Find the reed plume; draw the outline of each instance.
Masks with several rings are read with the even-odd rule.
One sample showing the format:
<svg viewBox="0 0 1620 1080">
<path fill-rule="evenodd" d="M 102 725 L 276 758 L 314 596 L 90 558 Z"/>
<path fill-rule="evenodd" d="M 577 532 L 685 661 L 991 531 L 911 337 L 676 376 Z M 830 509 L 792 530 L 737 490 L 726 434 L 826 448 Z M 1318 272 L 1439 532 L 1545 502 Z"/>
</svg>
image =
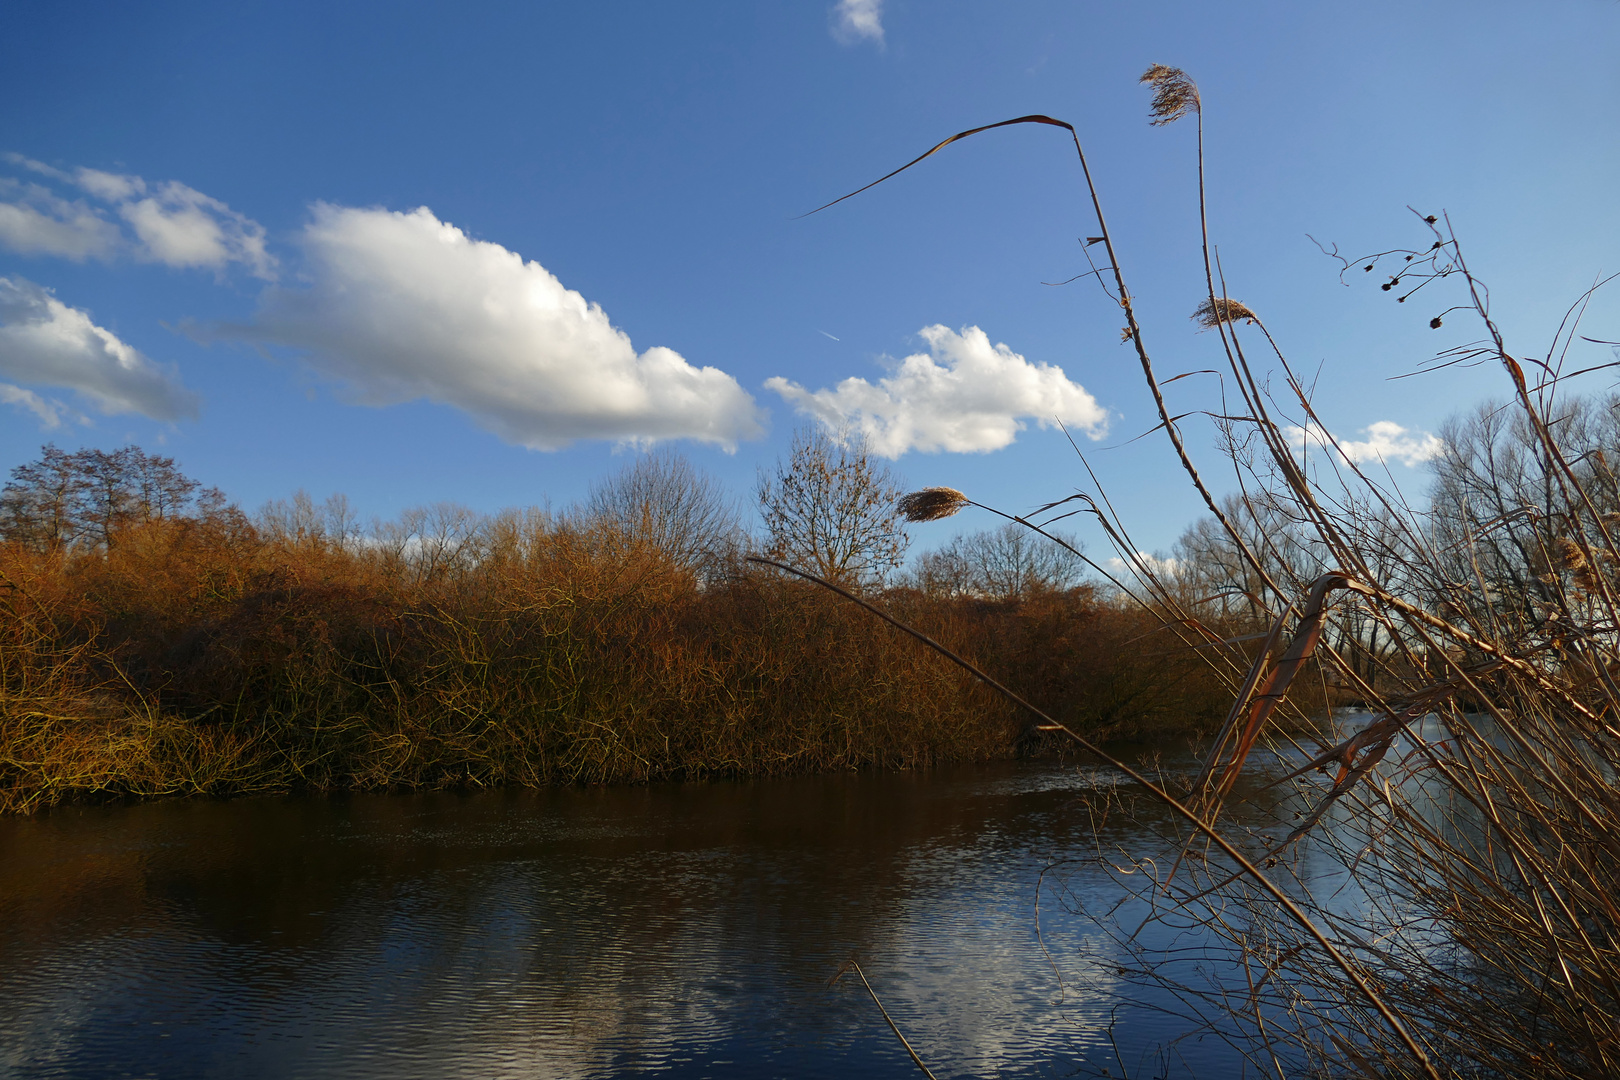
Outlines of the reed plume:
<svg viewBox="0 0 1620 1080">
<path fill-rule="evenodd" d="M 935 521 L 953 516 L 972 502 L 958 490 L 947 487 L 930 487 L 904 495 L 896 505 L 902 517 L 908 522 L 916 523 Z"/>
<path fill-rule="evenodd" d="M 1243 320 L 1257 322 L 1258 318 L 1248 307 L 1240 302 L 1226 298 L 1205 298 L 1198 306 L 1191 317 L 1203 329 L 1212 329 L 1224 323 L 1228 324 Z"/>
<path fill-rule="evenodd" d="M 1150 105 L 1150 123 L 1156 126 L 1167 125 L 1183 117 L 1188 111 L 1201 111 L 1201 102 L 1196 85 L 1190 77 L 1181 69 L 1159 64 L 1152 64 L 1140 78 L 1141 83 L 1152 86 L 1155 92 Z"/>
</svg>

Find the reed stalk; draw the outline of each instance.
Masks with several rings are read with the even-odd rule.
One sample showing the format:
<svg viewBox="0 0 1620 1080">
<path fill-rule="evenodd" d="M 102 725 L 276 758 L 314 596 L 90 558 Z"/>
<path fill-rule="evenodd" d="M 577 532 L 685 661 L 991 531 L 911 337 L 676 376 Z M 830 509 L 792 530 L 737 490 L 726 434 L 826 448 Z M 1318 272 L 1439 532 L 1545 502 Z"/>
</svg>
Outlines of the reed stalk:
<svg viewBox="0 0 1620 1080">
<path fill-rule="evenodd" d="M 1126 874 L 1162 922 L 1201 927 L 1244 975 L 1245 990 L 1192 978 L 1172 959 L 1145 953 L 1138 928 L 1098 923 L 1137 964 L 1135 978 L 1173 990 L 1225 1040 L 1242 1042 L 1261 1071 L 1284 1075 L 1583 1077 L 1620 1075 L 1620 681 L 1620 490 L 1610 463 L 1620 452 L 1619 402 L 1581 402 L 1570 355 L 1591 291 L 1574 304 L 1542 358 L 1511 355 L 1449 220 L 1421 215 L 1422 243 L 1343 264 L 1344 269 L 1393 266 L 1382 289 L 1403 303 L 1424 288 L 1457 301 L 1429 321 L 1433 328 L 1459 310 L 1482 328 L 1478 342 L 1443 353 L 1429 370 L 1460 363 L 1494 362 L 1506 375 L 1509 398 L 1470 427 L 1455 425 L 1431 504 L 1414 508 L 1395 487 L 1360 468 L 1326 432 L 1306 388 L 1256 309 L 1229 296 L 1208 236 L 1201 95 L 1185 72 L 1155 64 L 1142 79 L 1154 89 L 1153 124 L 1196 117 L 1198 190 L 1206 288 L 1192 318 L 1215 334 L 1243 408 L 1197 407 L 1174 416 L 1150 353 L 1076 128 L 1049 116 L 1027 116 L 958 133 L 879 181 L 888 180 L 961 139 L 1016 124 L 1060 128 L 1072 142 L 1108 264 L 1093 273 L 1108 278 L 1174 457 L 1212 516 L 1200 550 L 1221 557 L 1191 571 L 1214 595 L 1142 558 L 1086 465 L 1093 490 L 1012 519 L 1041 532 L 1071 513 L 1090 514 L 1134 573 L 1122 587 L 1169 637 L 1202 654 L 1233 695 L 1200 774 L 1180 797 L 1075 738 L 1181 817 L 1180 855 L 1163 874 Z M 1275 820 L 1264 830 L 1218 825 L 1265 744 L 1298 767 L 1269 783 Z M 1217 500 L 1177 426 L 1192 411 L 1217 417 L 1238 496 Z M 1311 709 L 1304 675 L 1324 678 L 1358 709 L 1332 711 L 1305 745 L 1293 740 Z M 929 489 L 902 503 L 914 521 L 937 520 L 979 503 L 952 489 Z M 1356 900 L 1312 894 L 1301 868 L 1336 861 Z M 1280 369 L 1288 400 L 1274 399 L 1255 355 Z M 1233 596 L 1247 614 L 1247 633 L 1230 634 Z M 1019 696 L 985 676 L 1010 701 Z"/>
</svg>

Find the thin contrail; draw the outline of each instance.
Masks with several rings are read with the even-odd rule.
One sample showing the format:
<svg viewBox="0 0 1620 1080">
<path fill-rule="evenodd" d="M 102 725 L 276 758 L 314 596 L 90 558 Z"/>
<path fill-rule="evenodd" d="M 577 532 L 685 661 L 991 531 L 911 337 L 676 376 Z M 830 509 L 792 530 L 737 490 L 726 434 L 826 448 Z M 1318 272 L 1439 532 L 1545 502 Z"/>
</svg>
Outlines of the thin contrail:
<svg viewBox="0 0 1620 1080">
<path fill-rule="evenodd" d="M 817 330 L 821 333 L 832 340 L 837 341 L 841 341 L 841 339 L 823 330 Z"/>
</svg>

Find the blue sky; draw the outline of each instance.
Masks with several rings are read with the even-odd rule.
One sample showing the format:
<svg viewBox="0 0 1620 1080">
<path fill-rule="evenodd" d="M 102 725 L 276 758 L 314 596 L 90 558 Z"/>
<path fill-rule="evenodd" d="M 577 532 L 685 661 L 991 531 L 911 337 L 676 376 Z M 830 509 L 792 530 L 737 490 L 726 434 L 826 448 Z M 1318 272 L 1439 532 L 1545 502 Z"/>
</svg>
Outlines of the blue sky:
<svg viewBox="0 0 1620 1080">
<path fill-rule="evenodd" d="M 1141 71 L 1156 61 L 1186 68 L 1205 100 L 1212 229 L 1233 295 L 1260 312 L 1299 368 L 1316 373 L 1318 410 L 1340 438 L 1420 449 L 1448 415 L 1505 388 L 1490 368 L 1386 381 L 1476 333 L 1463 319 L 1429 330 L 1438 302 L 1398 306 L 1363 277 L 1346 288 L 1306 234 L 1355 254 L 1424 241 L 1406 206 L 1449 214 L 1516 352 L 1541 354 L 1566 306 L 1599 274 L 1620 270 L 1620 3 L 1602 0 L 1526 3 L 968 3 L 860 0 L 757 4 L 11 3 L 0 45 L 0 443 L 0 470 L 31 460 L 47 439 L 65 447 L 142 444 L 249 508 L 296 492 L 345 493 L 364 518 L 448 499 L 478 509 L 572 501 L 642 447 L 671 442 L 746 498 L 801 424 L 839 420 L 865 427 L 911 485 L 947 484 L 1015 512 L 1088 486 L 1052 415 L 1068 421 L 1142 548 L 1166 549 L 1199 511 L 1161 436 L 1121 446 L 1155 421 L 1116 311 L 1094 286 L 1045 286 L 1087 269 L 1078 239 L 1096 231 L 1071 151 L 1055 129 L 1021 128 L 984 134 L 857 198 L 808 219 L 797 216 L 890 170 L 957 129 L 1036 111 L 1073 121 L 1085 143 L 1160 372 L 1214 367 L 1218 343 L 1187 320 L 1201 294 L 1192 126 L 1149 127 Z M 1611 291 L 1588 310 L 1585 333 L 1620 339 L 1620 302 Z M 1173 386 L 1175 411 L 1212 407 L 1214 384 L 1190 378 Z M 1189 420 L 1188 442 L 1219 477 L 1212 431 Z M 1396 480 L 1421 492 L 1425 468 L 1389 457 Z"/>
</svg>

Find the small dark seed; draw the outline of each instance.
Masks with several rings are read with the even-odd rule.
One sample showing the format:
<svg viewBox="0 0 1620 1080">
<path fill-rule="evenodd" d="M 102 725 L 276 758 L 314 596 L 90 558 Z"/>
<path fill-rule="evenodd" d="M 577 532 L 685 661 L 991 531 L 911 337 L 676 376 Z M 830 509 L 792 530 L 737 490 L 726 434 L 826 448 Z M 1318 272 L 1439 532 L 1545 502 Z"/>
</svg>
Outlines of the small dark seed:
<svg viewBox="0 0 1620 1080">
<path fill-rule="evenodd" d="M 1432 318 L 1429 325 L 1431 329 L 1439 329 L 1442 325 L 1442 320 L 1439 316 Z"/>
</svg>

